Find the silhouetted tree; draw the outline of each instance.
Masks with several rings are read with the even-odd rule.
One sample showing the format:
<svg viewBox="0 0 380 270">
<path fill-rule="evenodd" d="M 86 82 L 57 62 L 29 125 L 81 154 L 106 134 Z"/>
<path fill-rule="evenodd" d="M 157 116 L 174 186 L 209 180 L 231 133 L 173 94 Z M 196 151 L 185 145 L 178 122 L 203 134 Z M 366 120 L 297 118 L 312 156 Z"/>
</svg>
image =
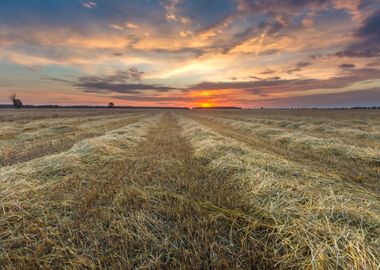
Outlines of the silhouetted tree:
<svg viewBox="0 0 380 270">
<path fill-rule="evenodd" d="M 109 102 L 108 105 L 109 108 L 113 108 L 115 106 L 113 102 Z"/>
<path fill-rule="evenodd" d="M 16 94 L 12 94 L 10 97 L 10 99 L 13 103 L 14 107 L 18 109 L 22 107 L 23 105 L 23 104 L 20 99 L 18 99 L 16 98 Z"/>
</svg>

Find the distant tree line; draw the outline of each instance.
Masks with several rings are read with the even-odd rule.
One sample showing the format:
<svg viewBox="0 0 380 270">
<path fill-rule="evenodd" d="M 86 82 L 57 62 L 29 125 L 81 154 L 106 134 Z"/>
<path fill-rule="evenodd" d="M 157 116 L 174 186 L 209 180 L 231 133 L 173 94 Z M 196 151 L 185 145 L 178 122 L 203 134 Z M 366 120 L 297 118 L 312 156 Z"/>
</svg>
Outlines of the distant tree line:
<svg viewBox="0 0 380 270">
<path fill-rule="evenodd" d="M 173 109 L 190 110 L 190 107 L 171 107 L 163 106 L 165 107 L 155 106 L 151 107 L 147 106 L 115 106 L 114 102 L 110 102 L 105 106 L 101 106 L 79 105 L 70 106 L 50 105 L 24 105 L 21 100 L 16 97 L 16 94 L 13 94 L 9 97 L 13 104 L 13 105 L 4 104 L 0 104 L 0 108 L 9 108 L 13 107 L 18 109 L 23 107 L 28 108 L 68 108 L 77 109 L 84 108 L 82 109 L 95 108 L 103 108 L 136 109 Z M 353 107 L 341 107 L 331 108 L 311 107 L 313 108 L 308 107 L 288 108 L 269 108 L 259 107 L 258 109 L 262 110 L 266 109 L 285 110 L 345 110 L 349 109 L 358 110 L 367 110 L 380 109 L 380 106 L 355 106 Z M 242 107 L 222 106 L 216 107 L 193 107 L 192 109 L 198 110 L 199 109 L 203 110 L 222 109 L 242 110 Z"/>
<path fill-rule="evenodd" d="M 169 107 L 151 106 L 153 107 L 145 106 L 116 106 L 112 107 L 107 105 L 108 106 L 104 106 L 96 105 L 97 106 L 89 105 L 70 105 L 66 106 L 56 105 L 22 105 L 22 108 L 29 108 L 58 109 L 62 108 L 63 109 L 100 109 L 105 108 L 126 109 L 173 109 L 184 110 L 188 110 L 191 108 L 185 107 Z M 0 104 L 0 108 L 13 108 L 16 106 L 9 104 Z"/>
<path fill-rule="evenodd" d="M 380 109 L 380 106 L 372 106 L 370 107 L 351 107 L 351 109 Z"/>
<path fill-rule="evenodd" d="M 192 109 L 199 110 L 226 109 L 243 110 L 243 108 L 237 107 L 211 107 L 207 108 L 199 107 L 195 107 L 191 108 L 187 107 L 170 107 L 164 106 L 166 107 L 155 106 L 151 107 L 147 106 L 115 106 L 117 105 L 111 106 L 109 104 L 106 106 L 95 105 L 97 106 L 89 105 L 71 105 L 67 106 L 55 105 L 32 105 L 22 104 L 21 99 L 19 104 L 17 101 L 12 104 L 0 104 L 0 108 L 43 108 L 50 109 L 58 108 L 79 109 L 104 108 L 127 109 L 171 109 L 188 110 Z M 312 108 L 301 107 L 297 108 L 264 108 L 262 107 L 256 108 L 262 110 L 322 110 L 371 110 L 380 109 L 380 106 L 371 106 L 367 107 L 363 106 L 356 106 L 354 107 L 347 107 L 325 108 L 320 108 L 316 107 Z"/>
<path fill-rule="evenodd" d="M 345 110 L 349 109 L 358 110 L 365 110 L 380 109 L 380 106 L 356 106 L 354 107 L 335 107 L 323 108 L 317 107 L 307 108 L 303 107 L 297 108 L 291 108 L 291 110 Z M 286 109 L 288 108 L 283 108 Z"/>
</svg>

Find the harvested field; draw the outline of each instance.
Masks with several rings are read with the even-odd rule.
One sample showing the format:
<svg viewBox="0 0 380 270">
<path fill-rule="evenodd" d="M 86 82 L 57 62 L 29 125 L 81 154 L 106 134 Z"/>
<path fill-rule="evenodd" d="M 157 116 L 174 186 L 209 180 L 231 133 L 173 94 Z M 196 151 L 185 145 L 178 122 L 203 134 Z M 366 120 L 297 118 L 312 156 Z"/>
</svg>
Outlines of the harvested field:
<svg viewBox="0 0 380 270">
<path fill-rule="evenodd" d="M 53 119 L 49 120 L 45 119 L 24 123 L 5 123 L 0 131 L 0 166 L 5 166 L 14 164 L 38 157 L 59 152 L 69 148 L 79 141 L 85 139 L 101 135 L 110 130 L 118 128 L 137 121 L 142 117 L 142 113 L 131 113 L 127 114 L 113 114 L 95 117 L 84 117 Z"/>
<path fill-rule="evenodd" d="M 0 228 L 0 268 L 9 269 L 380 269 L 380 111 L 223 111 L 219 110 L 185 111 L 137 111 L 103 110 L 107 113 L 59 112 L 55 118 L 12 115 L 4 117 L 0 130 Z"/>
</svg>

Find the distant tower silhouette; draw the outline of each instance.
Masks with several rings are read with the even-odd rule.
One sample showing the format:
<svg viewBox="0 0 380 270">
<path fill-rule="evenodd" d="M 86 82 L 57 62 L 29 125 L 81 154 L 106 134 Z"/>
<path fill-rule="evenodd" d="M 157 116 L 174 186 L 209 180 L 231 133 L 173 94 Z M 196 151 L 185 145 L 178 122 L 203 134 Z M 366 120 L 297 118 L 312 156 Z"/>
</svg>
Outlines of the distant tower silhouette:
<svg viewBox="0 0 380 270">
<path fill-rule="evenodd" d="M 13 103 L 14 107 L 18 109 L 22 107 L 23 107 L 23 102 L 22 104 L 21 100 L 16 98 L 16 94 L 12 94 L 10 97 L 10 99 Z"/>
<path fill-rule="evenodd" d="M 115 106 L 113 102 L 109 102 L 111 103 L 108 103 L 108 107 L 111 108 L 113 108 Z"/>
</svg>

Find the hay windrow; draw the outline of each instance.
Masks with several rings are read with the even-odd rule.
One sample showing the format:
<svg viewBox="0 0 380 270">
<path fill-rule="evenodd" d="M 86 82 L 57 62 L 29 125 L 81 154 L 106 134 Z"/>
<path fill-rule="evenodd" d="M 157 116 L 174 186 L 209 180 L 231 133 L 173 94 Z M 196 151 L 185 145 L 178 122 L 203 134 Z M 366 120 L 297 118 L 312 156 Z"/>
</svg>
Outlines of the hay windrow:
<svg viewBox="0 0 380 270">
<path fill-rule="evenodd" d="M 32 155 L 28 161 L 0 168 L 0 268 L 13 269 L 380 269 L 380 198 L 377 190 L 345 180 L 332 163 L 313 163 L 308 160 L 293 159 L 286 153 L 273 151 L 273 146 L 265 147 L 267 143 L 281 138 L 285 141 L 291 128 L 305 132 L 319 126 L 345 129 L 351 120 L 351 128 L 371 132 L 378 132 L 377 126 L 370 128 L 365 125 L 376 123 L 373 119 L 366 119 L 359 115 L 355 118 L 338 121 L 321 116 L 309 122 L 307 117 L 295 117 L 296 113 L 291 113 L 285 119 L 274 112 L 255 120 L 243 113 L 207 113 L 201 117 L 196 112 L 153 111 L 134 116 L 135 120 L 121 127 L 123 116 L 110 114 L 90 116 L 95 120 L 88 122 L 73 118 L 63 119 L 58 117 L 56 123 L 42 128 L 41 143 L 54 133 L 64 136 L 79 129 L 88 130 L 105 127 L 105 132 L 93 138 L 84 138 L 59 153 L 40 157 Z M 18 131 L 6 126 L 7 132 L 27 135 L 38 134 L 39 124 L 17 123 Z M 242 121 L 252 120 L 252 126 L 239 121 L 232 130 L 232 122 L 214 125 L 216 115 L 222 118 L 238 118 Z M 271 138 L 261 144 L 251 144 L 245 138 L 246 133 L 257 139 L 264 137 Z M 226 126 L 235 133 L 241 132 L 240 138 L 224 133 Z M 323 134 L 315 137 L 322 143 L 326 141 Z M 254 134 L 254 125 L 264 133 Z"/>
<path fill-rule="evenodd" d="M 12 135 L 11 133 L 1 138 L 1 132 L 3 128 L 0 129 L 0 166 L 8 166 L 27 161 L 34 158 L 56 153 L 62 152 L 68 149 L 76 143 L 87 138 L 92 138 L 103 134 L 111 130 L 119 128 L 126 125 L 138 121 L 144 115 L 140 113 L 134 113 L 126 115 L 109 115 L 94 117 L 72 118 L 67 118 L 52 120 L 38 120 L 25 124 L 18 124 L 18 128 L 14 129 Z M 5 131 L 8 130 L 6 126 Z"/>
<path fill-rule="evenodd" d="M 293 129 L 289 131 L 277 128 L 271 128 L 267 126 L 263 126 L 259 128 L 254 124 L 244 121 L 232 120 L 221 117 L 206 117 L 209 119 L 222 124 L 228 125 L 235 129 L 240 130 L 244 129 L 244 130 L 249 131 L 258 136 L 268 138 L 268 137 L 275 142 L 281 142 L 285 143 L 289 149 L 303 149 L 307 151 L 312 151 L 329 154 L 348 159 L 353 158 L 380 158 L 379 154 L 380 152 L 380 145 L 373 147 L 366 147 L 346 144 L 342 145 L 340 138 L 333 137 L 329 138 L 323 138 L 315 136 L 318 133 L 314 133 L 314 136 L 309 135 Z M 337 130 L 341 135 L 346 134 L 344 129 L 339 129 Z M 370 138 L 370 134 L 366 133 Z"/>
<path fill-rule="evenodd" d="M 240 186 L 245 192 L 244 197 L 249 208 L 260 209 L 273 220 L 273 225 L 276 229 L 274 233 L 265 236 L 257 241 L 263 241 L 266 248 L 265 252 L 277 262 L 276 266 L 280 268 L 347 269 L 376 269 L 380 263 L 380 240 L 378 236 L 380 232 L 380 202 L 378 196 L 349 185 L 336 179 L 331 179 L 327 176 L 316 173 L 312 173 L 286 161 L 257 152 L 240 143 L 220 135 L 192 120 L 181 118 L 180 122 L 184 129 L 184 134 L 192 143 L 198 156 L 210 160 L 210 166 L 221 174 L 229 173 L 234 184 Z M 298 173 L 282 173 L 291 170 Z"/>
<path fill-rule="evenodd" d="M 223 135 L 248 144 L 254 148 L 258 148 L 267 153 L 272 153 L 289 161 L 296 162 L 305 166 L 314 167 L 313 171 L 317 169 L 323 174 L 328 170 L 330 175 L 336 175 L 343 180 L 371 190 L 379 190 L 378 180 L 380 176 L 380 171 L 378 157 L 379 153 L 378 149 L 380 145 L 373 142 L 365 147 L 356 144 L 352 145 L 340 142 L 337 138 L 333 139 L 316 137 L 297 131 L 287 131 L 287 133 L 281 132 L 280 135 L 265 136 L 259 135 L 255 132 L 254 128 L 250 128 L 250 124 L 246 122 L 228 120 L 223 117 L 216 117 L 205 114 L 186 114 L 191 118 L 201 122 L 210 128 L 217 131 Z M 266 126 L 261 130 L 268 130 Z"/>
<path fill-rule="evenodd" d="M 139 122 L 109 132 L 104 135 L 91 139 L 87 139 L 77 143 L 70 150 L 54 155 L 49 155 L 41 158 L 37 158 L 30 161 L 12 166 L 0 168 L 0 194 L 3 196 L 10 196 L 11 191 L 16 192 L 25 189 L 51 181 L 63 178 L 71 174 L 79 174 L 88 167 L 94 166 L 98 162 L 100 167 L 102 163 L 116 159 L 123 155 L 126 148 L 131 147 L 144 139 L 147 129 L 152 125 L 158 121 L 159 116 L 151 118 L 144 119 Z"/>
</svg>

